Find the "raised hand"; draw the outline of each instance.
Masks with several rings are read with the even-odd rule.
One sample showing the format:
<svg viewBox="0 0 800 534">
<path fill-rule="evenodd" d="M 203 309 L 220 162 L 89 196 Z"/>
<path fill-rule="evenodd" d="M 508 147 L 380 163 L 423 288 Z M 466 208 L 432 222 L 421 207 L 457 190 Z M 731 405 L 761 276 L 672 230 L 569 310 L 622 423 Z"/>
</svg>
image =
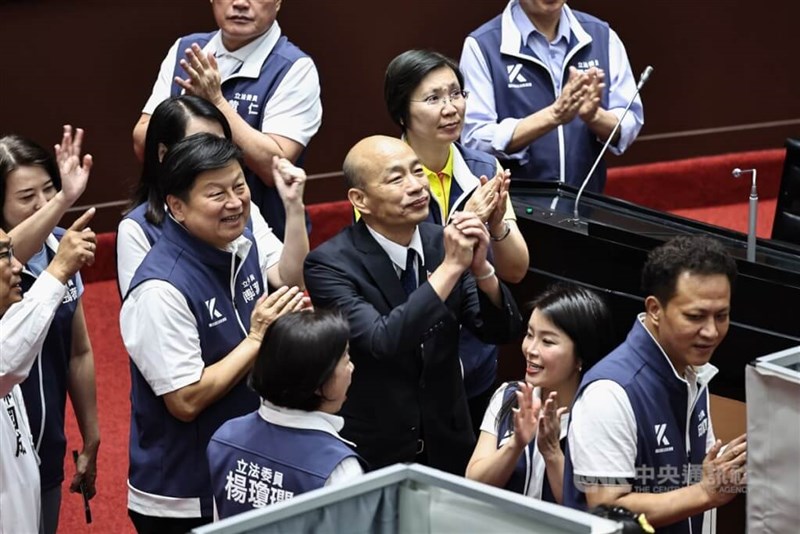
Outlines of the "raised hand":
<svg viewBox="0 0 800 534">
<path fill-rule="evenodd" d="M 257 302 L 251 314 L 251 324 L 248 337 L 260 343 L 263 339 L 264 334 L 272 323 L 279 317 L 288 313 L 302 310 L 309 305 L 309 300 L 297 286 L 292 287 L 283 286 L 269 295 L 262 295 Z"/>
<path fill-rule="evenodd" d="M 497 190 L 497 201 L 487 221 L 489 228 L 496 228 L 502 225 L 505 217 L 511 178 L 510 170 L 504 170 L 497 173 L 493 181 L 498 183 Z"/>
<path fill-rule="evenodd" d="M 516 394 L 518 407 L 513 409 L 514 425 L 514 433 L 513 438 L 519 450 L 524 449 L 533 439 L 537 431 L 541 401 L 533 396 L 533 386 L 523 381 L 518 383 L 519 388 Z"/>
<path fill-rule="evenodd" d="M 714 507 L 718 507 L 730 501 L 746 487 L 746 467 L 747 449 L 746 434 L 742 434 L 728 443 L 725 451 L 720 454 L 722 446 L 721 440 L 717 440 L 705 457 L 702 466 L 702 477 L 700 484 L 709 497 Z"/>
<path fill-rule="evenodd" d="M 480 179 L 481 184 L 472 194 L 465 205 L 464 210 L 475 213 L 484 223 L 488 222 L 491 215 L 498 204 L 500 194 L 498 189 L 502 186 L 496 179 L 490 180 L 485 176 L 481 176 Z"/>
<path fill-rule="evenodd" d="M 599 110 L 603 91 L 605 85 L 604 81 L 605 77 L 604 71 L 595 67 L 591 67 L 586 73 L 588 80 L 585 93 L 578 113 L 581 119 L 588 124 L 590 124 L 595 121 Z"/>
<path fill-rule="evenodd" d="M 294 205 L 298 205 L 302 207 L 303 203 L 304 188 L 307 180 L 306 174 L 304 170 L 295 166 L 287 159 L 273 156 L 272 163 L 272 172 L 275 186 L 285 206 Z"/>
<path fill-rule="evenodd" d="M 551 392 L 546 399 L 542 408 L 538 423 L 538 428 L 539 432 L 537 442 L 537 446 L 544 459 L 546 460 L 557 456 L 563 454 L 560 447 L 560 437 L 561 429 L 560 424 L 562 415 L 567 412 L 568 407 L 559 407 L 556 392 Z"/>
<path fill-rule="evenodd" d="M 450 223 L 445 226 L 444 231 L 444 241 L 445 257 L 444 262 L 449 262 L 458 266 L 461 272 L 466 270 L 472 263 L 476 242 L 475 238 L 466 236 L 462 231 L 457 228 L 457 224 L 464 212 L 457 212 L 452 217 Z M 473 215 L 472 216 L 477 219 L 477 216 Z"/>
<path fill-rule="evenodd" d="M 70 206 L 82 195 L 86 188 L 93 163 L 92 155 L 86 154 L 81 161 L 81 152 L 84 134 L 84 130 L 80 128 L 74 129 L 74 137 L 71 125 L 64 125 L 61 142 L 54 146 L 55 154 L 62 182 L 62 192 Z"/>
<path fill-rule="evenodd" d="M 216 106 L 220 105 L 225 99 L 221 89 L 221 77 L 216 59 L 213 54 L 206 54 L 197 43 L 193 43 L 190 48 L 185 50 L 185 59 L 180 59 L 180 64 L 189 77 L 184 79 L 176 75 L 174 80 L 186 93 L 204 98 Z"/>
<path fill-rule="evenodd" d="M 484 275 L 492 269 L 491 265 L 487 262 L 487 256 L 490 242 L 488 230 L 483 222 L 473 213 L 464 211 L 455 213 L 451 218 L 451 224 L 457 228 L 463 235 L 473 240 L 474 248 L 470 268 L 471 272 L 476 276 Z"/>
<path fill-rule="evenodd" d="M 77 272 L 85 265 L 91 265 L 94 261 L 96 249 L 96 234 L 87 226 L 95 213 L 95 208 L 90 208 L 72 224 L 60 241 L 57 253 L 46 270 L 59 280 L 62 284 L 66 284 L 67 280 Z"/>
<path fill-rule="evenodd" d="M 560 94 L 556 100 L 550 107 L 553 119 L 556 124 L 561 125 L 571 122 L 577 115 L 583 103 L 584 97 L 587 91 L 587 86 L 589 80 L 586 74 L 573 67 L 569 67 L 569 77 Z"/>
</svg>

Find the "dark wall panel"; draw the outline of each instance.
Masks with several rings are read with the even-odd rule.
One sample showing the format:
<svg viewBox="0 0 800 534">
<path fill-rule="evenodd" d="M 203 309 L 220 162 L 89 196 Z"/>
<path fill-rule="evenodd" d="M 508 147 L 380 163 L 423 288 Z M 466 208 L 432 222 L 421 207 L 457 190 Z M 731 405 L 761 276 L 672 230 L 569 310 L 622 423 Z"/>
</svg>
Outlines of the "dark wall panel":
<svg viewBox="0 0 800 534">
<path fill-rule="evenodd" d="M 800 133 L 800 100 L 797 89 L 800 78 L 793 64 L 795 27 L 800 15 L 800 3 L 793 0 L 756 4 L 734 0 L 623 1 L 575 0 L 569 4 L 610 21 L 625 43 L 636 75 L 649 63 L 657 70 L 644 92 L 646 123 L 641 138 L 625 156 L 608 161 L 613 166 L 741 150 L 781 147 L 786 136 Z M 0 133 L 18 132 L 50 145 L 57 141 L 61 123 L 70 122 L 88 129 L 87 149 L 97 158 L 92 181 L 82 203 L 99 203 L 123 199 L 140 170 L 131 150 L 130 132 L 149 93 L 164 53 L 178 35 L 214 27 L 208 2 L 189 0 L 123 2 L 98 0 L 0 0 L 0 46 L 5 51 L 0 86 Z M 322 80 L 324 115 L 322 129 L 311 144 L 306 162 L 311 174 L 338 172 L 347 149 L 360 137 L 374 133 L 398 133 L 386 115 L 382 99 L 382 74 L 390 58 L 411 47 L 430 47 L 458 58 L 465 34 L 501 11 L 505 0 L 284 0 L 279 20 L 286 34 L 316 59 Z M 308 202 L 342 198 L 340 179 L 315 180 L 308 188 Z M 97 228 L 108 231 L 115 226 L 119 207 L 101 209 Z M 687 131 L 742 126 L 750 126 L 714 134 L 686 135 Z M 789 124 L 754 128 L 760 124 L 780 121 Z"/>
</svg>

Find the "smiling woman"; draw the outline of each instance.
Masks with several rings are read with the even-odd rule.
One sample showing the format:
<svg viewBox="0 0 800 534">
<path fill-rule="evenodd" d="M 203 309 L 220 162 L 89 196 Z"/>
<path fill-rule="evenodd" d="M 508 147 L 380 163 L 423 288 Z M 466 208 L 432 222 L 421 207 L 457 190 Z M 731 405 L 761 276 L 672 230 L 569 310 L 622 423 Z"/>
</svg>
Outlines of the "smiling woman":
<svg viewBox="0 0 800 534">
<path fill-rule="evenodd" d="M 563 450 L 567 431 L 567 406 L 571 405 L 583 374 L 611 350 L 613 326 L 609 309 L 598 295 L 585 288 L 569 285 L 557 285 L 549 288 L 534 301 L 527 332 L 522 344 L 522 351 L 527 363 L 524 382 L 503 384 L 494 394 L 483 420 L 480 437 L 466 472 L 467 477 L 539 499 L 561 503 L 564 460 Z"/>
</svg>

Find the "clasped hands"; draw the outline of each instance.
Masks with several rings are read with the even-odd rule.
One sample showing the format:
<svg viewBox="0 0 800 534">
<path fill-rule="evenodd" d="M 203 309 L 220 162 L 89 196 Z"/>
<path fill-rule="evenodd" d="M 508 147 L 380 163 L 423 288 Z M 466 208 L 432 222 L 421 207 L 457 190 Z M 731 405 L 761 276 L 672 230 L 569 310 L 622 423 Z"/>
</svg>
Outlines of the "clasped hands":
<svg viewBox="0 0 800 534">
<path fill-rule="evenodd" d="M 579 70 L 570 66 L 568 79 L 556 101 L 549 108 L 554 122 L 559 126 L 570 122 L 577 116 L 586 123 L 590 125 L 597 120 L 601 102 L 602 92 L 605 86 L 605 74 L 603 70 L 596 67 L 592 67 L 584 71 Z"/>
<path fill-rule="evenodd" d="M 464 211 L 454 213 L 445 227 L 444 234 L 445 262 L 449 262 L 458 266 L 459 270 L 463 271 L 469 268 L 476 278 L 482 278 L 493 269 L 487 258 L 487 253 L 489 245 L 489 232 L 483 221 L 473 212 Z"/>
</svg>

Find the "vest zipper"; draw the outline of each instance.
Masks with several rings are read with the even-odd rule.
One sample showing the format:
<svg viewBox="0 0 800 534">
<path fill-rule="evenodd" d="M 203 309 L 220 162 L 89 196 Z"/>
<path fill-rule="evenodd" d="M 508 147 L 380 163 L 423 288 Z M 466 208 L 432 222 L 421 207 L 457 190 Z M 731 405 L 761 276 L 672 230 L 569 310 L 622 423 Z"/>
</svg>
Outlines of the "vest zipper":
<svg viewBox="0 0 800 534">
<path fill-rule="evenodd" d="M 238 307 L 237 307 L 235 299 L 235 281 L 245 262 L 243 259 L 238 268 L 235 267 L 236 254 L 232 252 L 231 263 L 230 292 L 230 296 L 236 318 L 241 329 L 245 336 L 247 336 L 248 332 L 244 325 L 240 316 Z"/>
</svg>

